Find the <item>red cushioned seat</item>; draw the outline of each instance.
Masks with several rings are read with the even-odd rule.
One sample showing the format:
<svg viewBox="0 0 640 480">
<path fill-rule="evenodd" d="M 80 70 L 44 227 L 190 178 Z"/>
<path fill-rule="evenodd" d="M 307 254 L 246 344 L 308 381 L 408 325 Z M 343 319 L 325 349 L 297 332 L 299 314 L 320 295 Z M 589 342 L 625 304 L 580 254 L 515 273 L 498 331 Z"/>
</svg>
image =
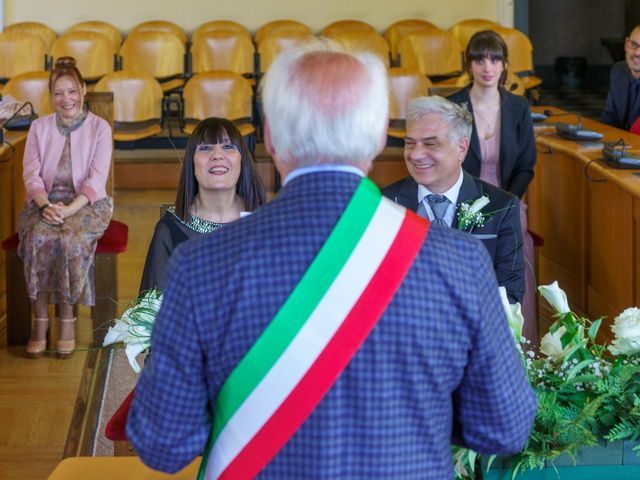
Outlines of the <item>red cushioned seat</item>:
<svg viewBox="0 0 640 480">
<path fill-rule="evenodd" d="M 109 225 L 102 238 L 98 242 L 96 250 L 96 253 L 121 253 L 126 251 L 128 238 L 128 227 L 126 224 L 116 220 L 111 220 Z"/>
<path fill-rule="evenodd" d="M 0 245 L 3 251 L 17 251 L 19 240 L 18 233 L 14 233 L 9 237 L 2 241 Z"/>
<path fill-rule="evenodd" d="M 128 227 L 126 224 L 116 220 L 111 220 L 103 236 L 97 243 L 96 253 L 106 253 L 111 254 L 126 252 L 128 237 Z M 15 233 L 1 242 L 1 248 L 6 251 L 17 251 L 19 242 L 18 233 Z"/>
<path fill-rule="evenodd" d="M 532 238 L 534 247 L 539 247 L 544 246 L 544 240 L 541 236 L 530 230 L 528 230 L 528 231 Z"/>
<path fill-rule="evenodd" d="M 105 429 L 105 437 L 113 441 L 117 441 L 128 440 L 126 436 L 125 429 L 129 411 L 134 396 L 135 390 L 134 388 L 122 403 L 112 417 L 107 423 Z"/>
</svg>

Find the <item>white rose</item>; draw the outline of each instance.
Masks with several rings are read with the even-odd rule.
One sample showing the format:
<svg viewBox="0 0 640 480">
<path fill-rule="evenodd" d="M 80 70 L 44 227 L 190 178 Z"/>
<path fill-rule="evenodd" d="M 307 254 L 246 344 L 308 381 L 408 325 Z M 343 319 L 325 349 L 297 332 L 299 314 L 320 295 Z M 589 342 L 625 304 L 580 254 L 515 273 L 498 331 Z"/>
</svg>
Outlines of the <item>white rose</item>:
<svg viewBox="0 0 640 480">
<path fill-rule="evenodd" d="M 616 318 L 612 327 L 612 332 L 616 336 L 609 349 L 614 355 L 623 354 L 630 355 L 640 352 L 640 309 L 633 307 L 625 310 Z"/>
<path fill-rule="evenodd" d="M 539 286 L 538 289 L 543 296 L 551 306 L 555 309 L 557 313 L 561 314 L 569 313 L 570 311 L 566 294 L 559 286 L 556 280 L 552 284 Z"/>
<path fill-rule="evenodd" d="M 541 340 L 540 351 L 555 360 L 561 360 L 572 347 L 572 342 L 563 349 L 562 347 L 561 338 L 566 332 L 566 328 L 561 325 L 555 333 L 548 332 Z"/>
<path fill-rule="evenodd" d="M 470 209 L 470 213 L 476 213 L 480 211 L 480 210 L 490 203 L 488 196 L 484 195 L 477 199 L 471 204 Z"/>
<path fill-rule="evenodd" d="M 517 341 L 523 342 L 522 331 L 524 320 L 522 315 L 520 303 L 510 304 L 507 295 L 505 286 L 499 286 L 499 292 L 500 296 L 507 320 L 512 333 Z"/>
</svg>

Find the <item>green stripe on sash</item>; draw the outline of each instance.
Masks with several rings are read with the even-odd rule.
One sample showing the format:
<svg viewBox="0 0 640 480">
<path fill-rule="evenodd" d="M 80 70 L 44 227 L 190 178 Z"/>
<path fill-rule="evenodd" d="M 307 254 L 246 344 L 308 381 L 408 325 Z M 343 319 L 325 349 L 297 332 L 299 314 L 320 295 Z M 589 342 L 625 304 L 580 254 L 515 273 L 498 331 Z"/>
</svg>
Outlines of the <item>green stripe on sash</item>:
<svg viewBox="0 0 640 480">
<path fill-rule="evenodd" d="M 285 303 L 251 348 L 223 384 L 216 402 L 213 433 L 210 442 L 212 444 L 230 419 L 254 389 L 292 341 L 325 294 L 341 270 L 368 226 L 381 200 L 381 195 L 377 187 L 369 180 L 364 177 L 327 240 Z"/>
</svg>

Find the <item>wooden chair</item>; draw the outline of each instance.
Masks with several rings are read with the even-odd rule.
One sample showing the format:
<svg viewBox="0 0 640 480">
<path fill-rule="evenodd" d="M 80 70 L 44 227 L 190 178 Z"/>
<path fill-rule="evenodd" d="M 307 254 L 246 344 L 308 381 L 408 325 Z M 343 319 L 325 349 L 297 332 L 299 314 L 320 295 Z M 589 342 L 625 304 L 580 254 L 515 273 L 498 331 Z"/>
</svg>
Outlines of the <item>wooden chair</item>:
<svg viewBox="0 0 640 480">
<path fill-rule="evenodd" d="M 389 50 L 389 46 L 387 42 L 380 34 L 366 30 L 345 30 L 331 33 L 326 36 L 342 45 L 347 50 L 353 52 L 363 51 L 372 53 L 380 58 L 386 67 L 390 66 Z"/>
<path fill-rule="evenodd" d="M 50 73 L 43 71 L 41 72 L 29 72 L 18 75 L 9 80 L 3 89 L 3 95 L 10 95 L 20 102 L 30 102 L 34 108 L 34 112 L 41 116 L 47 115 L 53 112 L 50 99 L 48 84 Z"/>
<path fill-rule="evenodd" d="M 113 43 L 111 39 L 102 33 L 91 31 L 78 30 L 66 33 L 57 39 L 54 43 L 51 49 L 51 66 L 55 65 L 55 60 L 60 57 L 66 56 L 70 56 L 76 59 L 77 66 L 87 83 L 94 83 L 103 76 L 114 71 L 115 67 L 115 59 Z"/>
<path fill-rule="evenodd" d="M 341 20 L 333 22 L 328 25 L 321 31 L 320 35 L 328 37 L 338 32 L 351 31 L 367 31 L 377 33 L 377 30 L 371 25 L 363 21 L 359 20 L 352 20 L 349 19 L 345 20 Z"/>
<path fill-rule="evenodd" d="M 183 88 L 184 81 L 185 46 L 174 33 L 163 31 L 148 31 L 144 30 L 131 33 L 124 42 L 120 51 L 122 62 L 122 70 L 130 72 L 144 72 L 150 74 L 160 82 L 163 92 L 168 92 Z"/>
<path fill-rule="evenodd" d="M 122 43 L 122 34 L 116 27 L 106 22 L 100 21 L 86 21 L 84 22 L 80 22 L 73 25 L 68 29 L 66 33 L 77 31 L 90 31 L 104 34 L 110 39 L 114 47 L 113 51 L 114 55 L 118 52 Z"/>
<path fill-rule="evenodd" d="M 46 52 L 48 51 L 43 41 L 37 34 L 24 31 L 14 30 L 0 32 L 0 79 L 6 80 L 20 74 L 35 71 L 45 71 L 47 68 Z"/>
<path fill-rule="evenodd" d="M 98 242 L 94 259 L 95 265 L 94 271 L 96 298 L 96 305 L 90 310 L 93 323 L 93 345 L 101 346 L 106 330 L 105 326 L 115 318 L 118 294 L 117 289 L 117 264 L 116 255 L 125 251 L 127 247 L 128 235 L 128 225 L 112 219 L 103 236 Z M 12 345 L 26 345 L 31 333 L 31 302 L 27 294 L 22 262 L 17 253 L 19 241 L 18 234 L 15 233 L 1 243 L 1 248 L 5 251 L 6 257 L 5 269 L 7 292 L 7 298 L 12 300 L 7 303 L 7 344 Z M 113 115 L 113 96 L 109 93 L 100 93 L 90 92 L 85 98 L 91 111 L 112 123 Z M 113 160 L 106 190 L 109 195 L 113 196 Z"/>
<path fill-rule="evenodd" d="M 469 19 L 467 20 L 461 21 L 452 26 L 449 30 L 456 38 L 464 51 L 465 51 L 469 40 L 476 32 L 484 30 L 491 30 L 498 26 L 498 24 L 490 20 L 484 19 Z"/>
<path fill-rule="evenodd" d="M 530 39 L 522 32 L 516 29 L 502 27 L 497 27 L 491 28 L 502 37 L 507 45 L 509 57 L 509 70 L 521 78 L 524 84 L 526 90 L 534 89 L 542 83 L 542 80 L 534 75 L 533 56 L 533 48 Z"/>
<path fill-rule="evenodd" d="M 196 73 L 217 70 L 226 70 L 248 76 L 254 75 L 254 47 L 250 37 L 244 33 L 230 30 L 213 30 L 204 32 L 194 37 L 191 49 L 191 72 Z"/>
<path fill-rule="evenodd" d="M 257 44 L 258 64 L 256 69 L 258 74 L 262 74 L 267 71 L 274 59 L 282 52 L 309 41 L 315 37 L 311 34 L 301 30 L 294 29 L 294 30 L 281 29 L 274 31 L 263 37 L 261 41 Z"/>
<path fill-rule="evenodd" d="M 251 41 L 251 34 L 244 26 L 237 22 L 228 20 L 215 20 L 204 23 L 195 29 L 191 36 L 191 43 L 194 44 L 199 35 L 213 31 L 222 30 L 233 31 L 248 36 Z"/>
<path fill-rule="evenodd" d="M 398 45 L 402 37 L 410 33 L 424 29 L 440 30 L 437 26 L 430 22 L 420 19 L 406 19 L 395 22 L 385 30 L 384 37 L 387 41 L 389 45 L 391 53 L 391 58 L 392 62 L 397 62 Z"/>
<path fill-rule="evenodd" d="M 114 140 L 123 142 L 143 139 L 162 133 L 162 106 L 163 92 L 158 82 L 149 74 L 142 72 L 136 72 L 118 71 L 104 76 L 96 85 L 95 91 L 100 92 L 104 91 L 113 92 L 114 102 Z"/>
<path fill-rule="evenodd" d="M 198 74 L 191 78 L 187 83 L 184 90 L 184 116 L 185 120 L 182 129 L 187 134 L 191 134 L 200 120 L 210 117 L 217 117 L 226 118 L 234 122 L 242 136 L 253 136 L 256 130 L 252 122 L 252 91 L 250 83 L 247 79 L 236 73 L 227 71 L 212 71 Z"/>
<path fill-rule="evenodd" d="M 429 76 L 433 82 L 440 77 L 460 76 L 463 69 L 461 46 L 451 32 L 440 30 L 420 30 L 406 35 L 401 39 L 398 48 L 400 67 L 416 69 L 424 75 Z"/>
<path fill-rule="evenodd" d="M 399 145 L 403 142 L 406 132 L 405 123 L 406 119 L 408 102 L 413 98 L 427 95 L 431 83 L 429 79 L 416 70 L 404 68 L 391 68 L 388 70 L 389 78 L 389 126 L 387 134 L 392 142 Z"/>
<path fill-rule="evenodd" d="M 36 35 L 41 38 L 44 44 L 46 53 L 48 52 L 53 44 L 57 36 L 54 30 L 49 27 L 48 26 L 38 22 L 19 22 L 4 27 L 4 32 L 12 31 L 15 32 L 23 32 Z"/>
<path fill-rule="evenodd" d="M 159 20 L 154 20 L 141 23 L 133 27 L 129 35 L 136 33 L 147 32 L 159 32 L 170 33 L 174 35 L 179 39 L 183 46 L 185 46 L 187 42 L 187 36 L 183 29 L 174 23 L 169 21 Z"/>
<path fill-rule="evenodd" d="M 254 34 L 254 40 L 257 46 L 265 39 L 268 37 L 278 36 L 278 31 L 295 31 L 306 34 L 310 36 L 314 34 L 310 27 L 298 21 L 285 19 L 275 20 L 262 25 Z"/>
</svg>

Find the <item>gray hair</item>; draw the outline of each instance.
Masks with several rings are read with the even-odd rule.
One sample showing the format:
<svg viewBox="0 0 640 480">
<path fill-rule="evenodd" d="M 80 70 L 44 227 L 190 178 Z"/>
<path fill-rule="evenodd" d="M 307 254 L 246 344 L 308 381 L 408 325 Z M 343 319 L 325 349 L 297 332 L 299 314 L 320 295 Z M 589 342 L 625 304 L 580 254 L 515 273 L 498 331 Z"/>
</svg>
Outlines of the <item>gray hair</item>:
<svg viewBox="0 0 640 480">
<path fill-rule="evenodd" d="M 448 126 L 448 137 L 452 144 L 456 144 L 463 139 L 469 140 L 472 132 L 472 116 L 465 105 L 460 105 L 439 96 L 431 96 L 427 97 L 417 97 L 411 100 L 408 104 L 406 124 L 407 122 L 407 129 L 415 122 L 426 115 L 435 113 L 439 114 Z"/>
<path fill-rule="evenodd" d="M 299 166 L 319 164 L 364 164 L 374 159 L 384 144 L 388 113 L 388 87 L 386 70 L 382 62 L 374 55 L 367 53 L 348 53 L 334 42 L 315 40 L 300 47 L 286 51 L 277 57 L 266 74 L 262 86 L 263 109 L 269 126 L 271 141 L 281 163 Z"/>
</svg>

